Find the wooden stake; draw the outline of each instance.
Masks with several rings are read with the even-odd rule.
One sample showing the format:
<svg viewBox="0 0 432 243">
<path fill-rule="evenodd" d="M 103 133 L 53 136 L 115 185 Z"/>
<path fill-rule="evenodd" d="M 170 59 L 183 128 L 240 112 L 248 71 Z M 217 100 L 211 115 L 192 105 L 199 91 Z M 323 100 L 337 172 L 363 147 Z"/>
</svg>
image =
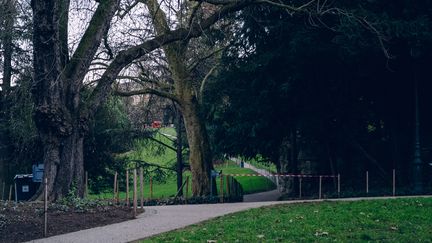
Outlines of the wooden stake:
<svg viewBox="0 0 432 243">
<path fill-rule="evenodd" d="M 225 181 L 226 185 L 226 194 L 228 198 L 230 195 L 229 180 L 228 176 L 226 174 L 225 179 L 226 183 Z"/>
<path fill-rule="evenodd" d="M 189 186 L 189 176 L 187 176 L 186 181 L 186 198 L 185 196 L 186 200 L 188 198 Z"/>
<path fill-rule="evenodd" d="M 47 237 L 47 232 L 48 218 L 47 216 L 48 212 L 48 185 L 47 187 L 48 182 L 47 178 L 44 178 L 44 237 Z"/>
<path fill-rule="evenodd" d="M 144 205 L 144 184 L 143 173 L 143 169 L 141 166 L 140 171 L 140 176 L 139 174 L 140 178 L 140 205 L 142 209 Z"/>
<path fill-rule="evenodd" d="M 5 194 L 5 182 L 3 182 L 2 185 L 2 200 L 4 200 Z"/>
<path fill-rule="evenodd" d="M 137 169 L 135 168 L 133 172 L 133 203 L 134 217 L 138 216 L 137 215 Z"/>
<path fill-rule="evenodd" d="M 116 197 L 116 203 L 119 204 L 119 180 L 117 180 L 116 190 L 117 188 Z"/>
<path fill-rule="evenodd" d="M 303 198 L 302 197 L 302 177 L 299 177 L 299 199 Z"/>
<path fill-rule="evenodd" d="M 150 176 L 150 182 L 149 180 L 150 188 L 150 199 L 154 198 L 153 197 L 153 187 L 152 176 Z"/>
<path fill-rule="evenodd" d="M 319 199 L 323 198 L 322 197 L 322 176 L 319 176 Z"/>
<path fill-rule="evenodd" d="M 85 196 L 87 199 L 88 195 L 88 173 L 86 170 L 85 175 Z"/>
<path fill-rule="evenodd" d="M 126 170 L 126 206 L 129 207 L 129 172 L 130 171 Z"/>
<path fill-rule="evenodd" d="M 366 194 L 370 193 L 369 192 L 369 175 L 367 170 L 366 172 Z"/>
<path fill-rule="evenodd" d="M 338 197 L 340 197 L 340 174 L 338 174 L 338 183 L 337 187 Z"/>
<path fill-rule="evenodd" d="M 9 190 L 9 195 L 8 200 L 11 201 L 12 199 L 12 190 L 13 186 L 11 184 Z"/>
<path fill-rule="evenodd" d="M 115 172 L 114 177 L 113 193 L 113 200 L 114 200 L 116 199 L 117 189 L 118 191 L 117 186 L 117 176 L 118 176 L 117 172 Z"/>
<path fill-rule="evenodd" d="M 395 196 L 396 190 L 396 178 L 395 169 L 393 169 L 393 180 L 391 181 L 393 181 L 392 185 L 393 183 L 393 196 Z"/>
<path fill-rule="evenodd" d="M 220 179 L 220 202 L 223 203 L 224 192 L 223 191 L 223 177 L 221 174 Z"/>
</svg>

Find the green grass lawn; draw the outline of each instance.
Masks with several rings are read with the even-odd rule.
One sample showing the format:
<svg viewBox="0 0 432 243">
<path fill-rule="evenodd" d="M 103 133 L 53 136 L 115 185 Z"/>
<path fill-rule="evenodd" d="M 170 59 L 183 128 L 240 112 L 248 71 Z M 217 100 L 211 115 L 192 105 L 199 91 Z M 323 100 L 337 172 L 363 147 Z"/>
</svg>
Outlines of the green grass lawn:
<svg viewBox="0 0 432 243">
<path fill-rule="evenodd" d="M 260 169 L 264 169 L 268 171 L 273 173 L 277 173 L 277 170 L 275 164 L 269 162 L 269 163 L 262 162 L 263 160 L 263 158 L 259 155 L 252 159 L 246 160 L 244 160 L 248 163 Z"/>
<path fill-rule="evenodd" d="M 120 157 L 125 157 L 132 160 L 143 160 L 146 162 L 166 166 L 173 166 L 176 161 L 176 152 L 168 148 L 162 149 L 160 145 L 157 142 L 149 140 L 137 140 L 132 151 L 120 155 Z M 174 196 L 177 192 L 176 180 L 175 176 L 171 176 L 164 182 L 153 181 L 153 196 L 150 195 L 149 178 L 145 179 L 144 197 L 155 199 L 166 198 Z M 242 186 L 245 194 L 265 191 L 274 189 L 275 187 L 269 180 L 264 177 L 235 177 Z M 218 170 L 223 170 L 223 174 L 254 174 L 256 173 L 249 169 L 242 168 L 231 162 L 216 166 L 214 167 Z M 174 128 L 165 127 L 160 129 L 155 133 L 154 138 L 162 142 L 171 146 L 175 146 L 174 145 L 170 138 L 162 134 L 167 134 L 173 136 L 177 136 Z M 89 198 L 105 199 L 109 199 L 113 198 L 113 194 L 112 190 L 107 192 L 98 194 L 90 194 Z M 190 178 L 189 185 L 189 195 L 191 195 L 191 190 L 192 178 Z M 216 180 L 218 191 L 220 188 L 220 180 L 218 177 Z M 125 191 L 119 193 L 119 198 L 125 198 Z M 190 177 L 190 172 L 185 172 L 183 177 L 184 181 L 188 175 Z M 130 197 L 132 197 L 132 180 L 130 180 Z M 222 189 L 226 190 L 225 181 L 223 181 L 224 185 Z M 184 188 L 184 193 L 187 191 Z"/>
<path fill-rule="evenodd" d="M 176 136 L 176 132 L 175 128 L 169 127 L 163 127 L 159 129 L 159 132 L 162 133 L 167 134 L 172 136 Z"/>
<path fill-rule="evenodd" d="M 238 176 L 234 176 L 237 181 L 241 184 L 243 188 L 244 194 L 248 194 L 266 191 L 275 189 L 276 187 L 271 181 L 264 177 L 254 177 Z M 216 171 L 222 170 L 223 174 L 258 174 L 251 169 L 243 168 L 239 167 L 239 166 L 232 162 L 229 162 L 215 166 Z"/>
<path fill-rule="evenodd" d="M 432 242 L 432 198 L 415 198 L 413 199 L 395 199 L 346 202 L 303 203 L 266 207 L 228 215 L 196 225 L 140 241 L 143 242 Z"/>
<path fill-rule="evenodd" d="M 173 176 L 171 176 L 163 183 L 155 181 L 152 182 L 153 191 L 152 195 L 151 195 L 149 178 L 145 178 L 144 183 L 144 199 L 159 199 L 163 198 L 174 197 L 177 192 L 176 178 Z M 95 199 L 113 199 L 113 191 L 108 191 L 110 192 L 106 192 L 98 194 L 90 194 L 88 198 Z M 133 188 L 133 184 L 131 179 L 129 187 L 129 197 L 132 198 Z M 126 191 L 119 191 L 119 197 L 121 200 L 126 198 Z M 183 174 L 183 178 L 185 181 L 187 177 L 191 175 L 190 172 L 186 172 Z M 191 196 L 191 178 L 189 178 L 189 188 L 188 195 Z M 138 181 L 138 194 L 140 189 Z M 182 191 L 186 194 L 186 188 Z"/>
</svg>

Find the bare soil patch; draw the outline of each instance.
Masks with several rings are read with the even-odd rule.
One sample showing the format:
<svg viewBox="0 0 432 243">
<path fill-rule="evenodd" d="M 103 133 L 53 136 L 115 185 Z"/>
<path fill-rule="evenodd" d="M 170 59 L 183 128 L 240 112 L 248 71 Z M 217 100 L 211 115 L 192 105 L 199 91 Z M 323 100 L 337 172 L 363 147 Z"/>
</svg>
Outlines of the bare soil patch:
<svg viewBox="0 0 432 243">
<path fill-rule="evenodd" d="M 117 223 L 128 220 L 133 219 L 133 212 L 130 207 L 111 205 L 108 203 L 100 203 L 84 208 L 73 208 L 60 205 L 50 205 L 48 212 L 48 236 L 52 236 L 110 224 Z M 39 202 L 30 202 L 22 203 L 4 202 L 0 201 L 0 242 L 22 242 L 36 239 L 43 238 L 43 221 L 44 217 L 43 210 L 43 204 Z"/>
</svg>

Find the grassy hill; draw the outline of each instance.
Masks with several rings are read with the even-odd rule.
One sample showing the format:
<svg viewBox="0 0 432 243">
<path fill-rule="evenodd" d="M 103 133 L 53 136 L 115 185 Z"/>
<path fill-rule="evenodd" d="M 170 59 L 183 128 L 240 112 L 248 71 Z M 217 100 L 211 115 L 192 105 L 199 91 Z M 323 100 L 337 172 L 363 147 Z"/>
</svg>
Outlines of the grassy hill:
<svg viewBox="0 0 432 243">
<path fill-rule="evenodd" d="M 137 140 L 133 150 L 123 154 L 119 157 L 131 160 L 142 160 L 149 163 L 170 167 L 174 166 L 176 161 L 176 153 L 171 149 L 161 146 L 161 144 L 155 141 L 149 140 Z M 159 181 L 153 180 L 153 194 L 150 193 L 150 186 L 149 175 L 145 175 L 144 190 L 144 197 L 147 199 L 151 198 L 154 199 L 171 197 L 175 196 L 177 190 L 175 173 L 171 173 L 164 181 Z M 274 189 L 276 187 L 269 180 L 264 177 L 242 177 L 236 176 L 236 178 L 242 186 L 245 194 L 260 192 Z M 255 172 L 249 169 L 241 168 L 237 165 L 231 162 L 218 165 L 214 165 L 216 170 L 222 170 L 224 174 L 255 174 Z M 175 147 L 172 140 L 176 135 L 175 128 L 161 128 L 154 136 L 155 139 L 172 147 Z M 97 198 L 101 199 L 106 198 L 113 198 L 113 191 L 108 191 L 100 194 L 90 194 L 90 198 Z M 184 180 L 191 175 L 189 171 L 183 173 Z M 126 198 L 124 190 L 120 192 L 120 198 Z M 217 179 L 218 186 L 216 187 L 219 189 L 220 180 Z M 130 195 L 132 195 L 132 188 L 130 188 Z M 191 195 L 191 189 L 189 187 L 189 195 Z M 130 185 L 132 185 L 132 179 L 130 179 Z M 125 185 L 121 185 L 121 189 L 125 187 Z M 191 178 L 189 185 L 191 187 Z M 186 193 L 186 187 L 183 192 Z"/>
<path fill-rule="evenodd" d="M 232 214 L 179 230 L 160 235 L 140 242 L 431 242 L 432 236 L 432 198 L 410 198 L 408 199 L 393 199 L 344 202 L 298 203 L 253 209 L 243 212 Z"/>
</svg>

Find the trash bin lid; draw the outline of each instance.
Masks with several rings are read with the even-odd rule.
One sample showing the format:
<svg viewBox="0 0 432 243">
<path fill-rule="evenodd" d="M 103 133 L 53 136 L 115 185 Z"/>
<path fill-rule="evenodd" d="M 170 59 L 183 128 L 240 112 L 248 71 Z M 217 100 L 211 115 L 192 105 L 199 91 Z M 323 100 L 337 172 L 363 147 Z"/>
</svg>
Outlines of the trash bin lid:
<svg viewBox="0 0 432 243">
<path fill-rule="evenodd" d="M 26 178 L 31 178 L 34 176 L 31 174 L 17 174 L 16 176 L 15 174 L 14 180 Z"/>
</svg>

